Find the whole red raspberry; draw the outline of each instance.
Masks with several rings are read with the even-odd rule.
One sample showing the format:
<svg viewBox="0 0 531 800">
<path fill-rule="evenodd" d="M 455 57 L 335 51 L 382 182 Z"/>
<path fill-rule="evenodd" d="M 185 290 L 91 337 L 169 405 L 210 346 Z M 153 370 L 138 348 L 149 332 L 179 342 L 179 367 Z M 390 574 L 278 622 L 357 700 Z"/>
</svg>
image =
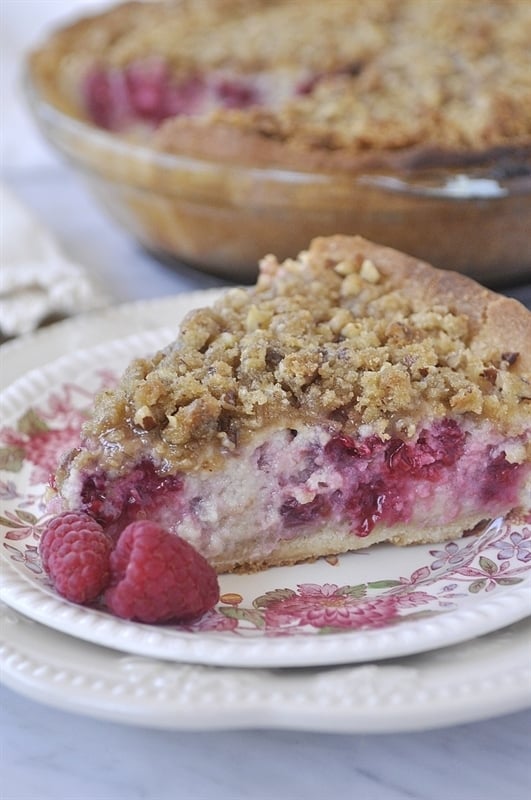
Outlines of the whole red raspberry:
<svg viewBox="0 0 531 800">
<path fill-rule="evenodd" d="M 82 512 L 65 512 L 53 518 L 47 525 L 41 537 L 39 548 L 43 568 L 51 579 L 58 593 L 73 602 L 82 604 L 94 601 L 108 585 L 110 578 L 109 560 L 113 542 L 105 533 L 102 528 L 92 517 Z"/>
<path fill-rule="evenodd" d="M 137 521 L 127 526 L 123 531 L 111 556 L 111 583 L 105 594 L 105 600 L 110 610 L 119 617 L 148 623 L 191 620 L 200 616 L 214 606 L 219 598 L 219 588 L 216 573 L 206 560 L 187 542 L 175 534 L 170 533 L 154 523 L 147 521 Z"/>
</svg>

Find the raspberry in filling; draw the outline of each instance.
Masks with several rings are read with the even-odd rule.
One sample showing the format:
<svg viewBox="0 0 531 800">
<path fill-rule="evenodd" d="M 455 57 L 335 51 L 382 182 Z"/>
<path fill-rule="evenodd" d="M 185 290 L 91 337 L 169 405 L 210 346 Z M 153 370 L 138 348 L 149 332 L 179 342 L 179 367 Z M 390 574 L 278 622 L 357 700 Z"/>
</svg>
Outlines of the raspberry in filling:
<svg viewBox="0 0 531 800">
<path fill-rule="evenodd" d="M 428 527 L 434 519 L 442 526 L 451 525 L 457 518 L 472 518 L 477 512 L 490 519 L 516 503 L 530 473 L 529 463 L 509 463 L 503 450 L 462 429 L 455 420 L 443 420 L 422 431 L 413 443 L 396 438 L 385 441 L 374 435 L 363 440 L 317 428 L 301 429 L 295 438 L 292 431 L 278 431 L 256 451 L 249 448 L 238 454 L 239 468 L 231 471 L 232 456 L 227 457 L 226 471 L 218 474 L 206 472 L 160 476 L 151 462 L 142 462 L 125 476 L 110 479 L 102 473 L 85 477 L 80 494 L 82 507 L 116 536 L 130 522 L 141 518 L 156 521 L 190 540 L 201 551 L 206 547 L 214 561 L 234 546 L 234 532 L 244 531 L 247 538 L 259 528 L 263 534 L 264 557 L 274 543 L 292 540 L 302 533 L 306 536 L 326 525 L 344 527 L 353 540 L 364 539 L 384 526 L 391 531 L 403 524 Z"/>
<path fill-rule="evenodd" d="M 154 59 L 133 62 L 124 68 L 94 67 L 86 74 L 81 87 L 82 103 L 89 119 L 98 126 L 116 132 L 123 132 L 141 125 L 156 129 L 164 120 L 181 116 L 201 116 L 217 109 L 249 109 L 256 106 L 274 109 L 291 99 L 312 94 L 325 79 L 353 73 L 351 67 L 337 69 L 330 73 L 298 68 L 280 71 L 272 69 L 267 72 L 253 72 L 249 73 L 215 69 L 205 72 L 197 70 L 185 75 L 175 76 L 164 60 Z"/>
<path fill-rule="evenodd" d="M 88 73 L 82 88 L 85 106 L 89 117 L 95 124 L 106 129 L 119 131 L 136 123 L 143 123 L 155 127 L 167 118 L 181 114 L 192 115 L 200 112 L 207 99 L 208 88 L 203 78 L 198 75 L 192 75 L 180 83 L 174 83 L 165 65 L 161 61 L 142 65 L 134 64 L 122 71 L 99 68 Z"/>
<path fill-rule="evenodd" d="M 135 62 L 123 69 L 97 67 L 88 72 L 81 87 L 83 104 L 90 120 L 99 127 L 119 132 L 142 124 L 154 128 L 167 119 L 180 116 L 199 116 L 215 109 L 246 109 L 252 106 L 275 106 L 287 96 L 310 92 L 319 80 L 318 76 L 302 81 L 298 72 L 286 86 L 286 81 L 280 89 L 276 84 L 274 75 L 249 74 L 215 71 L 205 74 L 196 72 L 176 78 L 162 60 L 154 60 L 143 62 Z"/>
<path fill-rule="evenodd" d="M 66 456 L 54 480 L 64 510 L 85 510 L 114 535 L 134 520 L 149 519 L 186 539 L 219 571 L 258 569 L 389 542 L 402 545 L 447 540 L 520 506 L 528 509 L 531 491 L 531 329 L 529 312 L 515 301 L 494 294 L 463 276 L 444 272 L 363 239 L 337 236 L 312 242 L 309 250 L 280 264 L 272 255 L 264 258 L 256 288 L 230 290 L 210 308 L 198 309 L 183 321 L 177 340 L 160 353 L 132 361 L 116 388 L 98 397 L 80 447 Z"/>
<path fill-rule="evenodd" d="M 80 495 L 82 509 L 86 511 L 95 519 L 111 531 L 120 530 L 132 520 L 149 517 L 156 518 L 158 514 L 158 506 L 165 503 L 169 496 L 173 498 L 174 506 L 182 485 L 182 478 L 178 475 L 163 476 L 157 473 L 152 463 L 145 459 L 123 477 L 117 478 L 110 483 L 103 471 L 94 474 L 84 480 Z"/>
</svg>

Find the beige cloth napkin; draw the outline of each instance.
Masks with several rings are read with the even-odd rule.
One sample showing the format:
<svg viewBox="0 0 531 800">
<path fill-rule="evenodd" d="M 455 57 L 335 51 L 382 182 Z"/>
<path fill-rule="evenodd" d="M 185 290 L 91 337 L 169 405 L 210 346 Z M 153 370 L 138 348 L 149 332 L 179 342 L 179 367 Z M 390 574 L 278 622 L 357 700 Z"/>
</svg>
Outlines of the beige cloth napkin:
<svg viewBox="0 0 531 800">
<path fill-rule="evenodd" d="M 68 316 L 106 305 L 109 301 L 101 289 L 91 280 L 82 267 L 68 260 L 44 226 L 24 207 L 10 190 L 0 184 L 0 332 L 3 338 L 27 333 L 35 329 L 47 318 Z"/>
</svg>

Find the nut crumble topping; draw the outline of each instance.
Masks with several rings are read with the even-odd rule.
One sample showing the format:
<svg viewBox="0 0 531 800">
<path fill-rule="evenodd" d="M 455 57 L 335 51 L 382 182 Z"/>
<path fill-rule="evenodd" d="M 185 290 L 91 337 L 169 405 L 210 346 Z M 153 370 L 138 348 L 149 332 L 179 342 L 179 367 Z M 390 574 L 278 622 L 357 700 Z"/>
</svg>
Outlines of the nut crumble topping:
<svg viewBox="0 0 531 800">
<path fill-rule="evenodd" d="M 134 360 L 116 389 L 105 392 L 97 399 L 92 420 L 84 428 L 85 437 L 104 449 L 107 466 L 118 470 L 136 445 L 148 448 L 165 470 L 208 468 L 261 430 L 293 428 L 306 424 L 324 424 L 347 433 L 362 430 L 387 438 L 397 434 L 410 439 L 420 425 L 447 416 L 491 423 L 510 436 L 531 429 L 530 313 L 515 301 L 496 295 L 461 275 L 446 273 L 355 236 L 313 240 L 309 250 L 280 264 L 272 254 L 263 258 L 257 285 L 250 290 L 231 289 L 210 308 L 199 309 L 186 317 L 175 343 L 153 357 Z M 499 309 L 505 322 L 496 321 Z"/>
</svg>

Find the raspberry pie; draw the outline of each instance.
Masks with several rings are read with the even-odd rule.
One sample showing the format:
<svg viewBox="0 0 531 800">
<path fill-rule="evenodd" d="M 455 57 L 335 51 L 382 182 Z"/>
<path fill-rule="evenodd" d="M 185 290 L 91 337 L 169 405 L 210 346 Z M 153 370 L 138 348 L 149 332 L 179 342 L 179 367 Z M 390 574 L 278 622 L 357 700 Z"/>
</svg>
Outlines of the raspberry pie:
<svg viewBox="0 0 531 800">
<path fill-rule="evenodd" d="M 531 314 L 518 302 L 495 294 L 463 276 L 442 270 L 356 236 L 315 239 L 308 250 L 281 263 L 271 254 L 262 260 L 256 287 L 230 290 L 210 308 L 197 309 L 184 320 L 177 341 L 154 356 L 133 360 L 117 387 L 100 395 L 84 428 L 81 446 L 66 456 L 54 480 L 64 508 L 86 511 L 113 534 L 135 519 L 148 518 L 179 534 L 199 550 L 218 571 L 254 570 L 386 542 L 403 545 L 456 538 L 482 521 L 529 503 L 531 488 Z"/>
<path fill-rule="evenodd" d="M 254 282 L 258 258 L 273 250 L 281 260 L 302 249 L 314 236 L 357 232 L 433 263 L 493 283 L 530 274 L 529 232 L 531 219 L 531 3 L 524 0 L 196 0 L 165 2 L 129 2 L 62 28 L 29 57 L 29 96 L 36 118 L 47 137 L 84 177 L 107 212 L 151 251 L 236 280 Z"/>
<path fill-rule="evenodd" d="M 526 0 L 492 0 L 478 5 L 477 0 L 379 0 L 361 3 L 340 0 L 175 0 L 171 2 L 130 2 L 62 29 L 33 57 L 39 80 L 60 95 L 60 104 L 96 125 L 135 138 L 147 138 L 163 150 L 192 151 L 235 159 L 309 169 L 324 166 L 447 163 L 475 162 L 486 152 L 497 158 L 509 146 L 511 156 L 529 157 L 531 138 L 531 95 L 529 50 L 531 9 Z"/>
</svg>

